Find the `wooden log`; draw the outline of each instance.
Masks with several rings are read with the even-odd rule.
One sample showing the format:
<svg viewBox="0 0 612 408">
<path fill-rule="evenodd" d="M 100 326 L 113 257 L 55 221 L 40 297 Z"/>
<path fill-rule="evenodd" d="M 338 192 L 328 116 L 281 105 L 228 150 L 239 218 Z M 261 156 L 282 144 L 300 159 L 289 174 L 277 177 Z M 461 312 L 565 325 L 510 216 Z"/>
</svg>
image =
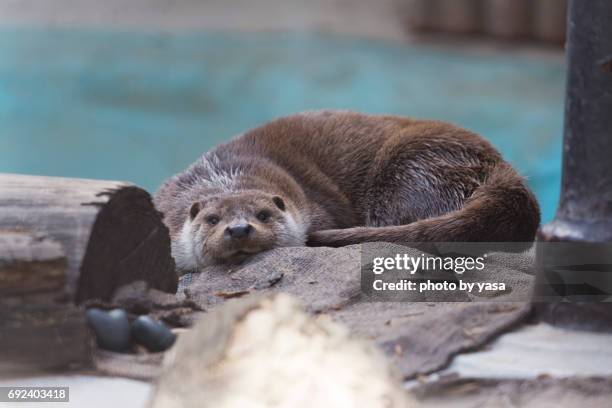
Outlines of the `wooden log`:
<svg viewBox="0 0 612 408">
<path fill-rule="evenodd" d="M 162 223 L 162 216 L 153 206 L 150 195 L 142 189 L 126 182 L 73 179 L 53 177 L 0 174 L 0 229 L 18 229 L 42 232 L 60 243 L 67 257 L 68 267 L 63 290 L 68 298 L 78 303 L 88 299 L 109 300 L 116 289 L 125 284 L 139 280 L 145 281 L 150 287 L 172 293 L 177 290 L 177 278 L 170 252 L 170 242 L 168 230 Z"/>
<path fill-rule="evenodd" d="M 60 244 L 39 234 L 33 234 L 21 231 L 0 230 L 0 305 L 10 303 L 54 302 L 62 293 L 65 286 L 66 278 L 67 261 Z"/>
<path fill-rule="evenodd" d="M 5 376 L 11 377 L 23 373 L 63 370 L 89 366 L 91 364 L 93 340 L 86 324 L 84 311 L 74 305 L 60 304 L 28 304 L 26 305 L 1 305 L 0 310 L 0 377 Z"/>
<path fill-rule="evenodd" d="M 90 365 L 92 360 L 91 348 L 92 340 L 85 321 L 83 310 L 69 302 L 64 293 L 68 263 L 60 244 L 40 234 L 34 234 L 23 231 L 0 230 L 0 376 L 13 376 L 26 373 L 86 366 Z"/>
</svg>

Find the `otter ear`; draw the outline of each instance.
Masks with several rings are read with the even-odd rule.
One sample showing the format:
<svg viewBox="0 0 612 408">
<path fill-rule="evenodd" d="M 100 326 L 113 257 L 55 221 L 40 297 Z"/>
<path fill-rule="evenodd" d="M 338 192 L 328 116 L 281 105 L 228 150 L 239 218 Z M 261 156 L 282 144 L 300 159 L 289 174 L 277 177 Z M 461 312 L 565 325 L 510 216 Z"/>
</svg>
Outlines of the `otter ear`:
<svg viewBox="0 0 612 408">
<path fill-rule="evenodd" d="M 189 213 L 190 219 L 192 220 L 196 217 L 200 210 L 200 205 L 198 202 L 194 202 L 190 208 Z"/>
<path fill-rule="evenodd" d="M 272 199 L 272 200 L 277 207 L 282 211 L 285 211 L 285 204 L 282 198 L 278 196 L 274 196 Z"/>
</svg>

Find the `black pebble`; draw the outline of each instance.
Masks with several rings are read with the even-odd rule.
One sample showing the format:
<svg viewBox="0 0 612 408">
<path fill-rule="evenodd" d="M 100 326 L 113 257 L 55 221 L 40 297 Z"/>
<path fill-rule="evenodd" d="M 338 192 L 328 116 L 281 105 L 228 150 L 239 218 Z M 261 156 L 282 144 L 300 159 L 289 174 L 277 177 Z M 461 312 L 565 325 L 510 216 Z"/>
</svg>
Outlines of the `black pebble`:
<svg viewBox="0 0 612 408">
<path fill-rule="evenodd" d="M 176 335 L 172 333 L 168 327 L 162 323 L 148 316 L 139 316 L 132 324 L 132 331 L 131 331 L 134 341 L 144 346 L 151 352 L 161 352 L 171 347 L 176 339 Z"/>
<path fill-rule="evenodd" d="M 109 311 L 96 308 L 91 308 L 86 311 L 86 317 L 89 324 L 96 336 L 98 347 L 102 349 L 118 352 L 125 352 L 130 350 L 130 326 L 127 313 L 122 309 L 116 309 Z"/>
</svg>

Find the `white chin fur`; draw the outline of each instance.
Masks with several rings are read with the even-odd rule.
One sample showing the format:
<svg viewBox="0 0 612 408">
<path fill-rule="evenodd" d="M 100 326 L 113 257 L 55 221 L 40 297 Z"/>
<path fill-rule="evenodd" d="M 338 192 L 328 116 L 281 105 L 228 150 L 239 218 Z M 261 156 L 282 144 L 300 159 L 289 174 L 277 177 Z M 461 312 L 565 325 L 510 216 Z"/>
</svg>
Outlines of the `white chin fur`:
<svg viewBox="0 0 612 408">
<path fill-rule="evenodd" d="M 285 217 L 286 217 L 286 224 L 284 227 L 284 231 L 278 234 L 278 247 L 304 246 L 306 241 L 306 230 L 305 223 L 300 220 L 298 221 L 291 213 L 287 213 Z"/>
<path fill-rule="evenodd" d="M 188 218 L 184 223 L 178 238 L 179 239 L 172 240 L 171 245 L 171 252 L 175 262 L 177 271 L 181 274 L 198 270 L 199 266 L 198 257 L 196 251 L 196 244 L 194 241 L 194 235 L 192 229 L 192 223 Z"/>
</svg>

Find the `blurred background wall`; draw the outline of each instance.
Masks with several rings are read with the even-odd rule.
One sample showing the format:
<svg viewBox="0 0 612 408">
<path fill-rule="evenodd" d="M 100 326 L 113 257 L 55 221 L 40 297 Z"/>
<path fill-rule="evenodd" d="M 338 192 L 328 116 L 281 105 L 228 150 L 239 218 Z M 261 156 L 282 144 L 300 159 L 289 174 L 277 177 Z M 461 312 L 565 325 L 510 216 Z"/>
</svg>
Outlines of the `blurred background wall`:
<svg viewBox="0 0 612 408">
<path fill-rule="evenodd" d="M 541 201 L 545 221 L 554 214 L 559 189 L 564 72 L 562 42 L 565 1 L 471 0 L 199 0 L 0 0 L 0 171 L 82 177 L 130 180 L 154 191 L 164 178 L 184 168 L 208 148 L 238 133 L 276 117 L 303 110 L 326 108 L 350 109 L 373 113 L 391 113 L 452 121 L 486 135 L 526 177 Z"/>
<path fill-rule="evenodd" d="M 562 45 L 565 39 L 567 0 L 405 0 L 399 1 L 406 11 L 407 21 L 409 29 L 416 32 L 436 32 L 460 35 L 469 35 L 485 37 Z"/>
</svg>

